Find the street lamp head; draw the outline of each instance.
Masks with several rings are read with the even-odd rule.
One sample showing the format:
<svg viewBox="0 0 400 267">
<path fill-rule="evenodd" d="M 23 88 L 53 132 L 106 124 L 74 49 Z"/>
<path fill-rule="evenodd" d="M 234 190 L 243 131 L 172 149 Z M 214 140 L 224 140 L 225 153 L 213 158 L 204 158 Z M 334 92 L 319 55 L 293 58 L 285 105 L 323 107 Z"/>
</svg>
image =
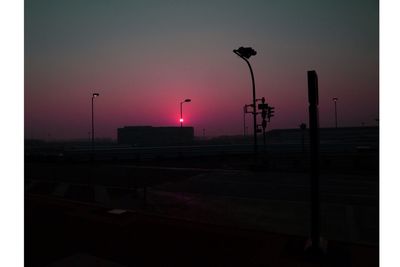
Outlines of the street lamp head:
<svg viewBox="0 0 400 267">
<path fill-rule="evenodd" d="M 93 97 L 98 97 L 99 95 L 99 93 L 93 93 Z"/>
<path fill-rule="evenodd" d="M 337 100 L 338 102 L 338 98 L 334 97 L 332 100 L 336 102 Z"/>
<path fill-rule="evenodd" d="M 257 53 L 253 48 L 249 47 L 241 47 L 233 51 L 234 53 L 243 58 L 249 59 L 251 56 L 255 56 Z"/>
<path fill-rule="evenodd" d="M 185 99 L 184 102 L 191 102 L 191 99 Z"/>
</svg>

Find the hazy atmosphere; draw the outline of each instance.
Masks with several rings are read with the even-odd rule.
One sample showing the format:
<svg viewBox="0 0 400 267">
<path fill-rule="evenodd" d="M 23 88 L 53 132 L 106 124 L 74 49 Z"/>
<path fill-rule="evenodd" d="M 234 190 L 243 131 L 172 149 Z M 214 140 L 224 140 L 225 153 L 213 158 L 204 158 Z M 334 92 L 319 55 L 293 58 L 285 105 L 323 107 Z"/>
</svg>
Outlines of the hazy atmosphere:
<svg viewBox="0 0 400 267">
<path fill-rule="evenodd" d="M 95 91 L 100 94 L 95 103 L 96 121 L 96 136 L 116 138 L 116 128 L 129 125 L 179 126 L 179 102 L 189 97 L 193 101 L 184 105 L 184 124 L 195 127 L 195 135 L 202 135 L 203 127 L 209 136 L 239 134 L 243 132 L 243 105 L 251 103 L 251 81 L 247 65 L 231 51 L 241 46 L 252 46 L 258 54 L 250 59 L 254 71 L 257 97 L 265 97 L 276 109 L 277 118 L 268 125 L 269 129 L 286 128 L 297 128 L 301 122 L 307 122 L 307 70 L 316 70 L 319 78 L 320 126 L 334 127 L 333 96 L 338 98 L 338 119 L 341 126 L 377 126 L 379 96 L 378 57 L 379 42 L 378 1 L 137 1 L 48 1 L 25 1 L 25 138 L 54 139 L 87 138 L 90 131 L 91 97 Z"/>
<path fill-rule="evenodd" d="M 379 1 L 375 0 L 275 0 L 230 1 L 112 0 L 26 0 L 24 8 L 24 131 L 23 184 L 24 199 L 24 260 L 26 266 L 196 266 L 271 266 L 377 267 L 381 258 L 380 181 L 381 161 L 380 124 L 388 124 L 379 109 L 397 105 L 379 104 L 380 85 L 379 44 Z M 6 109 L 5 116 L 14 115 L 12 109 Z M 6 152 L 5 157 L 12 158 L 14 154 Z"/>
</svg>

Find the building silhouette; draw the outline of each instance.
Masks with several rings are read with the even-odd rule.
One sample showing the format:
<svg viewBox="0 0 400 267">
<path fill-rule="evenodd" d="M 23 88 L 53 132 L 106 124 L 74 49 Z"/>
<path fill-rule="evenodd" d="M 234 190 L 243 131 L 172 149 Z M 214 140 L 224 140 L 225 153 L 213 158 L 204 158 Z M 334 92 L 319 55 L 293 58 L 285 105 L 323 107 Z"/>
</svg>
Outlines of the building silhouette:
<svg viewBox="0 0 400 267">
<path fill-rule="evenodd" d="M 122 128 L 118 128 L 118 144 L 137 146 L 160 146 L 183 145 L 188 145 L 193 143 L 194 137 L 194 127 L 163 127 L 141 126 L 126 126 Z"/>
</svg>

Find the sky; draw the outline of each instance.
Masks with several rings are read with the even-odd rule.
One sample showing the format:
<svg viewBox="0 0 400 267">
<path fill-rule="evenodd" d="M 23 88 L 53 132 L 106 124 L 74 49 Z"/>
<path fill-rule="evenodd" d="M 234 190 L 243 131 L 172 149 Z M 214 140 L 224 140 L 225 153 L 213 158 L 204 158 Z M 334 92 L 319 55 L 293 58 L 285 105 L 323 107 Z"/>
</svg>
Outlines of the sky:
<svg viewBox="0 0 400 267">
<path fill-rule="evenodd" d="M 25 138 L 55 139 L 88 138 L 91 127 L 91 97 L 94 92 L 101 94 L 94 102 L 96 137 L 116 138 L 117 128 L 130 125 L 179 126 L 180 102 L 189 97 L 193 102 L 183 104 L 184 126 L 193 126 L 197 135 L 202 135 L 204 129 L 207 136 L 243 134 L 243 106 L 252 102 L 252 88 L 249 70 L 245 62 L 231 51 L 241 46 L 251 46 L 258 54 L 250 59 L 254 72 L 257 98 L 265 97 L 268 104 L 275 107 L 275 114 L 267 129 L 298 128 L 300 123 L 308 123 L 307 70 L 316 70 L 319 81 L 319 114 L 321 127 L 334 127 L 334 104 L 331 98 L 338 97 L 338 127 L 378 125 L 379 112 L 379 2 L 372 0 L 303 0 L 191 1 L 147 0 L 143 1 L 79 0 L 26 0 L 25 5 L 25 92 Z M 252 118 L 248 113 L 246 123 L 251 127 Z"/>
</svg>

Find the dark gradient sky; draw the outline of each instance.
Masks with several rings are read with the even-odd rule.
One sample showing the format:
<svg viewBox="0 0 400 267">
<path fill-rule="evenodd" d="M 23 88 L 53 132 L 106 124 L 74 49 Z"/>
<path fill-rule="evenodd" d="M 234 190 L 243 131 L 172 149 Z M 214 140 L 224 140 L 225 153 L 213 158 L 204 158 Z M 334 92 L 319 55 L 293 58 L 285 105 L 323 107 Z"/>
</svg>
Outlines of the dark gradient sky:
<svg viewBox="0 0 400 267">
<path fill-rule="evenodd" d="M 195 127 L 195 133 L 200 136 L 204 127 L 207 135 L 239 134 L 243 132 L 242 105 L 251 102 L 251 80 L 246 63 L 231 51 L 240 46 L 252 46 L 258 53 L 251 61 L 254 71 L 258 98 L 264 96 L 276 109 L 276 114 L 268 128 L 296 128 L 303 121 L 308 124 L 307 101 L 307 70 L 316 70 L 319 76 L 320 104 L 320 127 L 332 127 L 334 123 L 334 109 L 332 97 L 338 97 L 339 126 L 376 125 L 379 109 L 379 14 L 378 1 L 364 0 L 300 1 L 296 0 L 256 1 L 148 1 L 74 0 L 52 1 L 33 0 L 25 2 L 25 133 L 27 138 L 87 138 L 90 130 L 91 94 L 95 91 L 101 93 L 95 104 L 96 132 L 97 137 L 116 137 L 116 128 L 126 125 L 145 125 L 162 126 L 179 125 L 179 101 L 190 97 L 193 102 L 184 104 L 185 124 Z M 249 114 L 247 124 L 252 123 Z"/>
</svg>

